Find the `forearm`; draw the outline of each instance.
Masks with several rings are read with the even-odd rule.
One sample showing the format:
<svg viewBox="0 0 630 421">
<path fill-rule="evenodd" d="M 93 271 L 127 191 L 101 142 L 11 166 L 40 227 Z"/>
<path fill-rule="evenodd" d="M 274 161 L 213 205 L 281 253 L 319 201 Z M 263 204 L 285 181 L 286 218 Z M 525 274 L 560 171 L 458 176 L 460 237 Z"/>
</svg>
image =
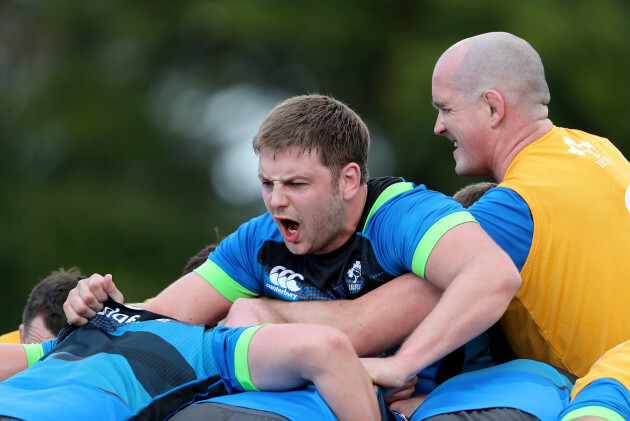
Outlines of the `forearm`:
<svg viewBox="0 0 630 421">
<path fill-rule="evenodd" d="M 142 307 L 150 311 L 194 324 L 213 324 L 224 318 L 232 304 L 198 274 L 191 272 L 181 278 L 170 285 L 155 298 L 143 304 Z"/>
<path fill-rule="evenodd" d="M 347 335 L 360 356 L 376 355 L 401 343 L 420 323 L 435 306 L 441 295 L 441 290 L 424 280 L 412 274 L 406 274 L 391 281 L 371 292 L 354 300 L 344 300 L 293 302 L 266 299 L 267 303 L 287 322 L 299 323 L 322 324 L 337 328 Z"/>
<path fill-rule="evenodd" d="M 483 332 L 498 320 L 505 311 L 510 301 L 519 289 L 521 282 L 520 274 L 507 254 L 500 249 L 476 223 L 464 223 L 453 228 L 443 235 L 433 249 L 426 265 L 425 276 L 431 282 L 444 290 L 443 296 L 433 310 L 405 342 L 391 362 L 393 369 L 400 384 L 432 363 Z"/>
<path fill-rule="evenodd" d="M 403 367 L 406 372 L 405 380 L 414 375 L 435 361 L 484 332 L 501 317 L 514 294 L 513 286 L 506 284 L 482 289 L 483 282 L 480 278 L 478 282 L 468 278 L 455 280 L 452 286 L 446 290 L 442 298 L 435 308 L 409 337 L 401 347 L 395 357 L 397 369 Z"/>
<path fill-rule="evenodd" d="M 364 358 L 362 362 L 375 383 L 390 388 L 398 388 L 419 372 L 432 363 L 476 336 L 482 332 L 501 316 L 511 297 L 512 288 L 498 288 L 492 294 L 483 288 L 465 288 L 476 284 L 473 279 L 468 279 L 472 282 L 460 285 L 454 284 L 444 292 L 443 297 L 435 308 L 408 338 L 394 356 L 383 358 Z"/>
<path fill-rule="evenodd" d="M 287 321 L 283 318 L 272 308 L 264 301 L 258 298 L 241 298 L 234 301 L 223 324 L 229 327 L 244 327 L 258 325 L 287 323 Z"/>
</svg>

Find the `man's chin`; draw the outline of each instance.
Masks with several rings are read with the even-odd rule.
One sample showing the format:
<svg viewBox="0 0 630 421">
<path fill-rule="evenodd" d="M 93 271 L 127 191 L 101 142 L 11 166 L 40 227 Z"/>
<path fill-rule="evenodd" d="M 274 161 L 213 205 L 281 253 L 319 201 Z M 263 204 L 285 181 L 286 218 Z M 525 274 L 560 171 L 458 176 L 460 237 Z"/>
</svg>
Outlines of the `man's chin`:
<svg viewBox="0 0 630 421">
<path fill-rule="evenodd" d="M 485 173 L 480 171 L 475 171 L 468 168 L 465 168 L 461 169 L 457 167 L 456 166 L 455 171 L 458 176 L 465 177 L 484 177 L 489 175 Z"/>
<path fill-rule="evenodd" d="M 300 244 L 293 242 L 289 242 L 285 240 L 285 245 L 290 252 L 295 255 L 301 255 L 308 254 L 309 249 L 308 251 L 304 244 Z"/>
<path fill-rule="evenodd" d="M 466 177 L 477 176 L 471 169 L 466 167 L 463 163 L 457 163 L 456 161 L 455 169 L 455 173 L 459 176 Z"/>
</svg>

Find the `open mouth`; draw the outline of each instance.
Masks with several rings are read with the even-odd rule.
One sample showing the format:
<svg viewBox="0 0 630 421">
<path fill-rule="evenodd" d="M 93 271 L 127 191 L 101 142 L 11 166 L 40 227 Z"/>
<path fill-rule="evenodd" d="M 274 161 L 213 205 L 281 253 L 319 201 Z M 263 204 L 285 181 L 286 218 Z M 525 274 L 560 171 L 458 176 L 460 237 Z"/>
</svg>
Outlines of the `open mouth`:
<svg viewBox="0 0 630 421">
<path fill-rule="evenodd" d="M 286 240 L 290 242 L 294 242 L 297 241 L 299 234 L 300 224 L 296 221 L 289 219 L 282 218 L 284 219 L 278 219 L 283 229 L 283 233 Z"/>
<path fill-rule="evenodd" d="M 299 226 L 299 224 L 294 221 L 287 220 L 282 224 L 284 224 L 286 229 L 289 234 L 296 234 L 298 230 Z"/>
</svg>

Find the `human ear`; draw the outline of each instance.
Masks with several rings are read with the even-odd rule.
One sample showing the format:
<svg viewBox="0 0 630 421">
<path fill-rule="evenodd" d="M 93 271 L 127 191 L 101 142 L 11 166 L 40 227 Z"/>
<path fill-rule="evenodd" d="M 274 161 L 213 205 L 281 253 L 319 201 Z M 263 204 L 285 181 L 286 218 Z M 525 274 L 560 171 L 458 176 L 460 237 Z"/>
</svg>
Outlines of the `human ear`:
<svg viewBox="0 0 630 421">
<path fill-rule="evenodd" d="M 24 344 L 25 343 L 24 338 L 24 326 L 25 325 L 21 324 L 19 326 L 19 337 L 20 343 Z"/>
<path fill-rule="evenodd" d="M 492 128 L 496 128 L 502 120 L 505 114 L 505 104 L 503 96 L 499 92 L 495 90 L 488 90 L 483 93 L 483 98 L 487 106 Z"/>
<path fill-rule="evenodd" d="M 353 162 L 345 165 L 342 170 L 340 175 L 341 191 L 344 200 L 349 200 L 354 197 L 358 191 L 361 183 L 361 171 L 359 165 Z"/>
</svg>

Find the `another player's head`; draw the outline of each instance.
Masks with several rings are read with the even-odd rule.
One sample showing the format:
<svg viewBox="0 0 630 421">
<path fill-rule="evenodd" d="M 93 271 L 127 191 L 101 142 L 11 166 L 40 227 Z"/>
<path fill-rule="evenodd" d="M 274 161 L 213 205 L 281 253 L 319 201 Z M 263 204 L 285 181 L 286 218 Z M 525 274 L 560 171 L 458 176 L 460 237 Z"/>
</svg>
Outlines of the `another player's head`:
<svg viewBox="0 0 630 421">
<path fill-rule="evenodd" d="M 79 280 L 85 278 L 76 267 L 68 270 L 62 269 L 54 271 L 32 289 L 23 312 L 23 321 L 19 329 L 21 343 L 37 343 L 56 338 L 60 330 L 68 324 L 63 309 L 63 305 L 72 289 L 76 287 Z"/>
<path fill-rule="evenodd" d="M 452 197 L 457 201 L 463 206 L 467 208 L 473 204 L 480 198 L 489 190 L 497 186 L 497 183 L 491 182 L 480 182 L 467 185 L 456 192 Z"/>
<path fill-rule="evenodd" d="M 182 276 L 187 274 L 191 272 L 200 266 L 208 260 L 209 254 L 215 250 L 218 244 L 211 244 L 206 246 L 188 260 L 182 272 Z"/>
<path fill-rule="evenodd" d="M 434 133 L 448 138 L 457 147 L 453 153 L 456 163 L 455 172 L 463 176 L 489 176 L 499 180 L 504 168 L 494 166 L 503 161 L 497 159 L 497 153 L 516 139 L 524 126 L 547 118 L 550 95 L 541 58 L 531 45 L 521 38 L 505 32 L 492 32 L 465 39 L 451 46 L 439 59 L 435 66 L 432 81 L 433 104 L 438 111 Z"/>
</svg>

